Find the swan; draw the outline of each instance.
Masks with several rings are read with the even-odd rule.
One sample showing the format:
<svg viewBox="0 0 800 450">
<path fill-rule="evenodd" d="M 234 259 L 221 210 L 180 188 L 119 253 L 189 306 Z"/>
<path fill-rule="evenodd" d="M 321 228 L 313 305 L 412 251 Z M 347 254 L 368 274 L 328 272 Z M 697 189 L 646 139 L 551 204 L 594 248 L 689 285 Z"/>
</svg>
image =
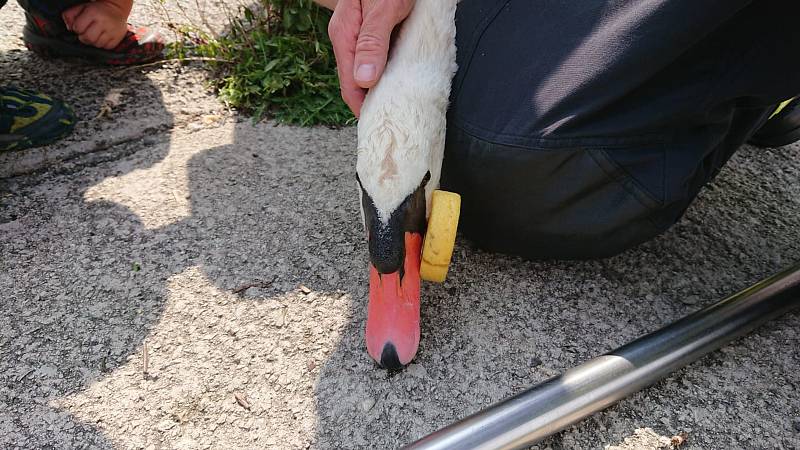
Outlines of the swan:
<svg viewBox="0 0 800 450">
<path fill-rule="evenodd" d="M 410 14 L 396 32 L 385 71 L 376 86 L 369 91 L 363 104 L 357 130 L 357 156 L 356 169 L 362 221 L 366 231 L 369 253 L 369 296 L 366 341 L 368 353 L 384 368 L 397 369 L 409 363 L 417 352 L 420 334 L 420 270 L 421 252 L 434 190 L 438 187 L 444 151 L 446 116 L 452 78 L 456 71 L 455 16 L 457 0 L 417 0 Z"/>
</svg>

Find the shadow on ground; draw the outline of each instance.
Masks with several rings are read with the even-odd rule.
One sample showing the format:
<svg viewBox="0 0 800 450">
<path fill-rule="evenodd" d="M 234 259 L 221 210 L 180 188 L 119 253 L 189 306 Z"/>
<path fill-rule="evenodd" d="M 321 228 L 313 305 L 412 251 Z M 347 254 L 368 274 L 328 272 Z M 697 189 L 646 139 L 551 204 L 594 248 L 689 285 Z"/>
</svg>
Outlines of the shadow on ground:
<svg viewBox="0 0 800 450">
<path fill-rule="evenodd" d="M 37 190 L 37 186 L 16 183 L 24 178 L 0 179 L 0 284 L 3 288 L 0 334 L 0 423 L 2 447 L 56 448 L 111 445 L 99 431 L 48 404 L 47 400 L 85 387 L 96 375 L 112 371 L 125 359 L 127 347 L 139 345 L 163 306 L 158 302 L 139 302 L 155 292 L 139 288 L 127 272 L 118 266 L 115 271 L 100 263 L 129 253 L 130 233 L 140 225 L 119 205 L 94 206 L 75 201 L 97 178 L 82 179 L 65 189 Z M 46 93 L 71 105 L 79 121 L 72 135 L 52 146 L 0 154 L 0 176 L 29 171 L 50 164 L 44 178 L 71 175 L 83 167 L 70 157 L 75 153 L 67 149 L 76 145 L 86 147 L 82 153 L 95 154 L 112 148 L 116 143 L 148 137 L 172 126 L 172 116 L 162 105 L 161 92 L 142 72 L 84 65 L 66 61 L 42 59 L 27 51 L 18 48 L 0 52 L 0 83 Z M 152 152 L 145 166 L 163 159 L 168 146 Z M 116 166 L 116 175 L 136 168 Z M 113 149 L 101 158 L 112 159 L 119 157 Z M 21 189 L 32 188 L 31 195 L 17 196 Z M 130 134 L 130 123 L 137 123 L 139 129 Z M 51 223 L 51 228 L 38 228 L 41 223 Z M 120 224 L 114 218 L 123 216 L 127 219 Z M 100 236 L 110 238 L 101 243 Z"/>
</svg>

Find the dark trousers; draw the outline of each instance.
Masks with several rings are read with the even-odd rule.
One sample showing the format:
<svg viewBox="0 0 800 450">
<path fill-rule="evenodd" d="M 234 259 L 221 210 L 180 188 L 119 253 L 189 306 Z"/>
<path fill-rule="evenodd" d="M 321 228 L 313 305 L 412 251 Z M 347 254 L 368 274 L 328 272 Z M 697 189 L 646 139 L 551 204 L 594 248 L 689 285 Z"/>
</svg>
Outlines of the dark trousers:
<svg viewBox="0 0 800 450">
<path fill-rule="evenodd" d="M 18 0 L 19 4 L 27 11 L 34 10 L 38 14 L 46 16 L 47 18 L 61 22 L 61 13 L 67 9 L 78 4 L 85 3 L 91 0 L 66 0 L 62 1 L 56 0 Z M 7 0 L 0 0 L 0 9 L 6 4 Z"/>
<path fill-rule="evenodd" d="M 17 0 L 26 11 L 31 9 L 48 16 L 51 18 L 59 17 L 63 11 L 77 4 L 86 3 L 92 0 Z"/>
<path fill-rule="evenodd" d="M 526 258 L 594 258 L 614 255 L 654 237 L 675 223 L 700 191 L 767 117 L 777 103 L 800 93 L 800 35 L 796 28 L 800 5 L 790 1 L 764 2 L 741 0 L 676 0 L 651 1 L 469 0 L 459 3 L 457 17 L 458 71 L 454 80 L 441 185 L 462 195 L 461 233 L 487 250 L 520 255 Z"/>
</svg>

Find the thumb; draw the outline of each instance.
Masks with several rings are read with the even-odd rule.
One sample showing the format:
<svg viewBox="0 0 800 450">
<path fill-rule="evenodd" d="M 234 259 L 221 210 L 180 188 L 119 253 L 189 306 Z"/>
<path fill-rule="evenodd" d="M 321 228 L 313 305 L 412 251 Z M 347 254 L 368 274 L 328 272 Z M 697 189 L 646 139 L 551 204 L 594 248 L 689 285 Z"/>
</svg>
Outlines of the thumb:
<svg viewBox="0 0 800 450">
<path fill-rule="evenodd" d="M 62 18 L 66 25 L 68 30 L 72 32 L 72 27 L 73 23 L 77 17 L 81 14 L 86 6 L 86 3 L 83 3 L 70 8 L 66 10 L 62 13 Z"/>
<path fill-rule="evenodd" d="M 382 9 L 376 8 L 364 16 L 355 47 L 354 66 L 354 77 L 356 84 L 363 88 L 370 88 L 375 85 L 383 72 L 386 64 L 392 31 L 397 24 L 396 16 L 387 8 Z"/>
</svg>

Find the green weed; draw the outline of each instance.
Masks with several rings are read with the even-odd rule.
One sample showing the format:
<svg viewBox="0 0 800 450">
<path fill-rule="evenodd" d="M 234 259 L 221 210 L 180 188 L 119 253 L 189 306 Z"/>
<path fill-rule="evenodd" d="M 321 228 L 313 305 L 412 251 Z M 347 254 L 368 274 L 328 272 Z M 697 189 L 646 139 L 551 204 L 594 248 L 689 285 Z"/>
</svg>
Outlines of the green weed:
<svg viewBox="0 0 800 450">
<path fill-rule="evenodd" d="M 355 121 L 353 115 L 341 99 L 334 55 L 326 30 L 330 12 L 317 6 L 310 0 L 260 0 L 252 7 L 240 7 L 235 17 L 230 18 L 227 31 L 217 36 L 194 27 L 186 27 L 176 30 L 181 39 L 171 46 L 172 58 L 199 57 L 214 71 L 213 83 L 223 101 L 240 110 L 254 115 L 254 121 L 266 116 L 275 118 L 278 122 L 307 126 L 319 124 L 333 126 L 347 125 Z"/>
</svg>

